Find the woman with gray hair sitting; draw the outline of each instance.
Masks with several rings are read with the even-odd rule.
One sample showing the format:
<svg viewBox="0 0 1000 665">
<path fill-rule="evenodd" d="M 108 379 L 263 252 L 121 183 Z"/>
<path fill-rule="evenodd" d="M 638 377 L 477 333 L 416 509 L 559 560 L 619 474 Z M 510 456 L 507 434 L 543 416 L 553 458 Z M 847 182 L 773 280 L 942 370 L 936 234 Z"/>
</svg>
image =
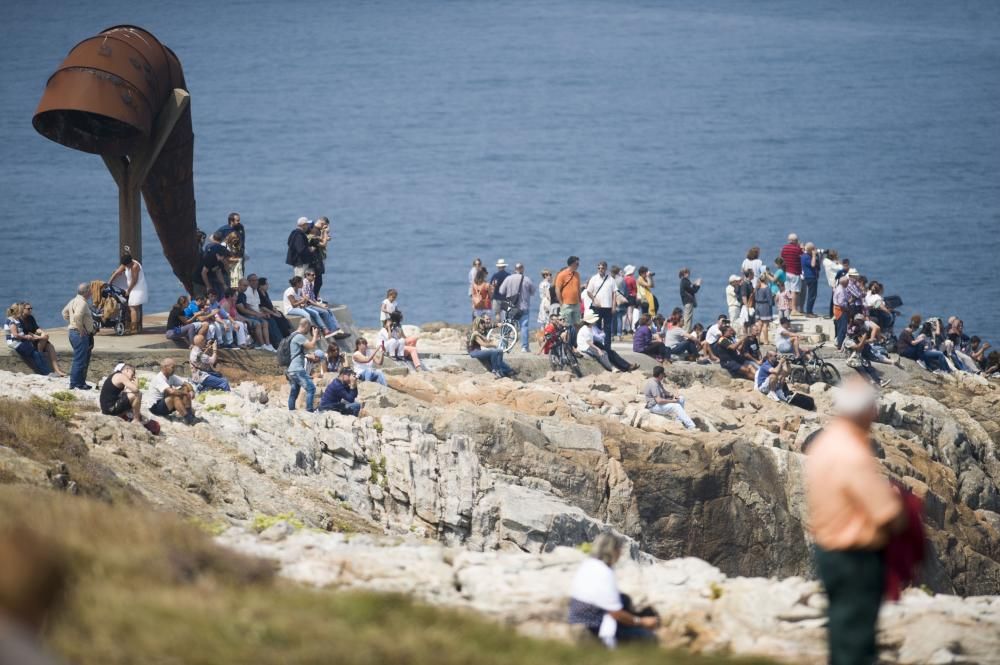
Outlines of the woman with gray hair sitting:
<svg viewBox="0 0 1000 665">
<path fill-rule="evenodd" d="M 659 626 L 658 616 L 641 616 L 629 610 L 628 598 L 619 592 L 612 568 L 621 556 L 624 543 L 622 538 L 610 532 L 602 532 L 593 542 L 590 557 L 581 564 L 572 583 L 569 608 L 569 623 L 582 625 L 611 649 L 620 641 L 655 641 L 655 637 L 651 630 Z"/>
</svg>

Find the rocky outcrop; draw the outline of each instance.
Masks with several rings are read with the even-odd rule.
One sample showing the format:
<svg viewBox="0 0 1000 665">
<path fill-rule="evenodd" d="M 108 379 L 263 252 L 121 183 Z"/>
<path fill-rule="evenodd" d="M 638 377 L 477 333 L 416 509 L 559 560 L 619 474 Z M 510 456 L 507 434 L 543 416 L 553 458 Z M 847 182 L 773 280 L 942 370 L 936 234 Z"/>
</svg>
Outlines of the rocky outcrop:
<svg viewBox="0 0 1000 665">
<path fill-rule="evenodd" d="M 831 399 L 827 385 L 806 387 L 820 408 L 815 414 L 770 401 L 715 367 L 678 363 L 667 369 L 672 389 L 683 393 L 698 430 L 689 432 L 672 420 L 648 413 L 640 398 L 643 375 L 594 372 L 580 379 L 549 371 L 545 359 L 520 355 L 514 364 L 533 367 L 517 381 L 495 379 L 461 357 L 432 359 L 436 372 L 392 375 L 389 388 L 363 383 L 364 418 L 285 410 L 287 389 L 281 378 L 260 376 L 231 392 L 201 395 L 197 409 L 206 422 L 192 427 L 166 420 L 159 438 L 137 426 L 96 413 L 94 393 L 59 395 L 74 412 L 69 424 L 88 446 L 90 455 L 154 506 L 191 517 L 218 530 L 234 525 L 246 530 L 273 522 L 275 515 L 320 530 L 416 537 L 436 541 L 452 549 L 421 550 L 420 557 L 493 556 L 544 567 L 608 526 L 630 538 L 632 561 L 651 565 L 657 560 L 699 558 L 735 592 L 741 588 L 737 577 L 794 578 L 794 582 L 753 581 L 753 585 L 797 588 L 809 605 L 811 566 L 805 527 L 801 442 L 822 423 Z M 971 596 L 1000 592 L 1000 515 L 997 511 L 1000 390 L 986 381 L 911 373 L 896 368 L 899 388 L 884 395 L 874 439 L 885 469 L 925 499 L 931 554 L 920 581 L 934 592 Z M 791 619 L 759 624 L 752 642 L 736 637 L 714 610 L 736 600 L 690 601 L 695 616 L 665 596 L 657 598 L 686 622 L 703 612 L 698 629 L 675 643 L 747 652 L 815 654 L 801 626 L 820 626 Z M 49 483 L 59 461 L 20 463 L 11 451 L 0 447 L 3 482 Z M 6 395 L 51 399 L 65 384 L 51 379 L 0 372 L 0 391 Z M 978 601 L 951 600 L 959 617 L 976 611 Z M 915 643 L 887 637 L 901 659 Z M 346 549 L 344 557 L 368 556 L 358 549 Z M 795 602 L 774 612 L 800 612 Z M 907 662 L 931 662 L 924 652 Z M 945 642 L 927 644 L 957 652 Z M 375 586 L 382 573 L 367 574 Z M 372 560 L 394 556 L 381 550 Z M 485 596 L 471 604 L 490 605 Z"/>
<path fill-rule="evenodd" d="M 280 524 L 259 537 L 234 528 L 218 539 L 222 544 L 245 553 L 277 560 L 282 575 L 308 585 L 349 589 L 366 589 L 411 594 L 433 604 L 476 610 L 533 636 L 569 639 L 574 635 L 566 624 L 567 594 L 575 570 L 585 555 L 577 549 L 559 547 L 547 553 L 479 552 L 448 548 L 410 538 L 393 539 L 294 532 Z M 621 562 L 616 569 L 620 588 L 639 606 L 656 606 L 664 622 L 657 635 L 666 646 L 698 651 L 764 655 L 794 662 L 825 662 L 825 597 L 817 582 L 791 576 L 782 580 L 728 576 L 700 559 L 680 558 L 667 561 Z M 881 662 L 906 663 L 1000 663 L 1000 597 L 931 596 L 921 590 L 909 590 L 899 602 L 884 606 L 878 623 Z"/>
</svg>

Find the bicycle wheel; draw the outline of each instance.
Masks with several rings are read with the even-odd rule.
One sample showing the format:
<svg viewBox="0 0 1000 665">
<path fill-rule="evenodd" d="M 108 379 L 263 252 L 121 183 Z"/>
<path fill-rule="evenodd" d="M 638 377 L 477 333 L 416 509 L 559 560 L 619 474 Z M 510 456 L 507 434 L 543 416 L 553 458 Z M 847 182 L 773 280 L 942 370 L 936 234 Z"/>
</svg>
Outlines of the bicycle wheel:
<svg viewBox="0 0 1000 665">
<path fill-rule="evenodd" d="M 504 353 L 509 353 L 516 345 L 518 337 L 518 332 L 515 326 L 508 322 L 504 322 L 499 328 L 499 346 Z"/>
<path fill-rule="evenodd" d="M 819 369 L 819 374 L 822 381 L 830 385 L 835 385 L 839 384 L 841 380 L 841 376 L 838 369 L 836 367 L 829 363 L 824 362 Z"/>
<path fill-rule="evenodd" d="M 795 366 L 790 371 L 788 379 L 790 383 L 809 384 L 813 383 L 811 375 L 807 368 L 802 366 Z"/>
</svg>

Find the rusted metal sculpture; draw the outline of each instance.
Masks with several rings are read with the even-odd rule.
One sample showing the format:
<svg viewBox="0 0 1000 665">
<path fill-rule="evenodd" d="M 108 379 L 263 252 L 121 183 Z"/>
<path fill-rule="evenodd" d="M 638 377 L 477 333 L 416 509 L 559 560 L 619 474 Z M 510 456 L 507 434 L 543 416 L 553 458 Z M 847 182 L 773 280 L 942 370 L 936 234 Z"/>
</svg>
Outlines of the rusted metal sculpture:
<svg viewBox="0 0 1000 665">
<path fill-rule="evenodd" d="M 111 27 L 75 46 L 48 81 L 32 123 L 40 134 L 67 147 L 101 155 L 119 188 L 119 252 L 128 246 L 133 256 L 141 261 L 140 189 L 169 264 L 189 292 L 199 263 L 193 181 L 193 137 L 189 100 L 181 65 L 175 54 L 145 29 L 127 25 Z"/>
</svg>

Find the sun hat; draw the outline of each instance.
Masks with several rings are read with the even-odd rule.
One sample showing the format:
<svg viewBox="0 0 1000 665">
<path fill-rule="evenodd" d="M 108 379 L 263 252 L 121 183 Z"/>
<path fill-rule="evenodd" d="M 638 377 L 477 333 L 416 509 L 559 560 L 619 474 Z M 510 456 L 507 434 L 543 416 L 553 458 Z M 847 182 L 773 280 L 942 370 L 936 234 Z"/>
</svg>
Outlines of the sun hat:
<svg viewBox="0 0 1000 665">
<path fill-rule="evenodd" d="M 625 266 L 624 270 L 624 274 L 628 276 L 630 276 L 635 273 L 636 267 L 633 265 L 629 264 Z"/>
<path fill-rule="evenodd" d="M 499 258 L 501 259 L 498 259 L 495 265 L 499 268 L 508 267 L 506 262 L 503 258 Z"/>
<path fill-rule="evenodd" d="M 739 276 L 734 274 L 731 274 L 728 279 L 728 282 L 739 281 L 743 280 L 741 279 L 743 278 Z"/>
<path fill-rule="evenodd" d="M 855 277 L 860 276 L 860 275 L 859 271 L 855 268 L 850 268 L 847 274 L 850 277 Z"/>
<path fill-rule="evenodd" d="M 593 312 L 588 312 L 582 319 L 583 323 L 591 324 L 598 323 L 599 319 L 598 315 Z"/>
</svg>

